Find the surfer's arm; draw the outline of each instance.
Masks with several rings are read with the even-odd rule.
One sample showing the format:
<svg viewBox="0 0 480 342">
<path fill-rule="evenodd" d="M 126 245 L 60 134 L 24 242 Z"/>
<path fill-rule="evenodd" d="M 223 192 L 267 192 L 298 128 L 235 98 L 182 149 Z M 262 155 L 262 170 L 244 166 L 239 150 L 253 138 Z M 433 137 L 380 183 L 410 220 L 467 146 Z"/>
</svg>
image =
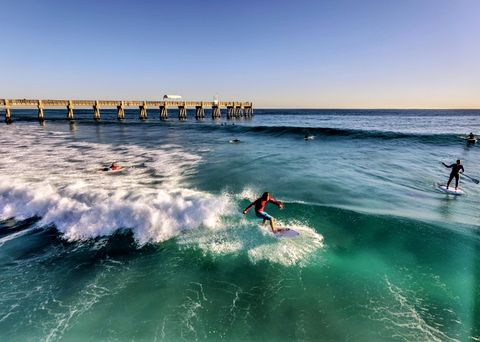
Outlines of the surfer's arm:
<svg viewBox="0 0 480 342">
<path fill-rule="evenodd" d="M 453 165 L 448 165 L 443 162 L 442 163 L 443 165 L 448 168 L 452 168 Z"/>
<path fill-rule="evenodd" d="M 243 210 L 243 214 L 246 214 L 251 208 L 252 207 L 255 205 L 255 202 L 253 202 Z"/>
<path fill-rule="evenodd" d="M 283 208 L 284 207 L 282 202 L 280 201 L 275 200 L 274 198 L 271 198 L 270 197 L 269 202 L 274 204 L 278 206 L 279 208 Z"/>
</svg>

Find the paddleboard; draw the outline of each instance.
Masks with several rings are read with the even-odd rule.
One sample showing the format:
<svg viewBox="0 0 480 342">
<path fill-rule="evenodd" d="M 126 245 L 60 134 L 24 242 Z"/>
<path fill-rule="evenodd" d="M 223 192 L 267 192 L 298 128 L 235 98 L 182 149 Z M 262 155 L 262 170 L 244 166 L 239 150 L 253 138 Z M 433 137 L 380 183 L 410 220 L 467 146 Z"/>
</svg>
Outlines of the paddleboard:
<svg viewBox="0 0 480 342">
<path fill-rule="evenodd" d="M 292 238 L 298 236 L 299 234 L 300 233 L 295 230 L 290 228 L 282 227 L 283 228 L 278 228 L 279 230 L 273 234 L 275 235 L 275 236 L 279 238 Z"/>
<path fill-rule="evenodd" d="M 447 194 L 457 195 L 455 196 L 463 195 L 464 193 L 463 191 L 459 189 L 457 190 L 456 191 L 454 187 L 449 187 L 449 189 L 447 189 L 446 185 L 439 185 L 438 188 L 441 191 Z"/>
<path fill-rule="evenodd" d="M 468 139 L 466 139 L 468 143 L 476 143 L 477 141 L 477 139 L 476 138 L 472 139 L 466 138 Z"/>
</svg>

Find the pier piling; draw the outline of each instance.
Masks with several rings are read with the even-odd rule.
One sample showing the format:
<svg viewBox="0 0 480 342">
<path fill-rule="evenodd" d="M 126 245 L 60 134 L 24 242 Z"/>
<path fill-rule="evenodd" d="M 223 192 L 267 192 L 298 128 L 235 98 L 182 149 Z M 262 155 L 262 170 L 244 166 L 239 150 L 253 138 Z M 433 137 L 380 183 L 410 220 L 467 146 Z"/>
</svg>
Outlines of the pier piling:
<svg viewBox="0 0 480 342">
<path fill-rule="evenodd" d="M 74 118 L 74 111 L 73 113 L 74 107 L 73 103 L 71 100 L 68 102 L 67 109 L 67 119 L 69 120 L 73 120 Z"/>
<path fill-rule="evenodd" d="M 187 114 L 185 102 L 184 104 L 179 106 L 178 109 L 179 107 L 179 120 L 186 120 L 187 118 Z"/>
<path fill-rule="evenodd" d="M 219 106 L 218 105 L 214 105 L 213 107 L 212 105 L 212 119 L 217 120 L 215 119 L 220 119 L 221 117 L 221 110 Z"/>
<path fill-rule="evenodd" d="M 141 106 L 139 106 L 140 115 L 140 119 L 142 120 L 146 120 L 147 118 L 147 106 L 145 100 Z"/>
<path fill-rule="evenodd" d="M 205 114 L 203 104 L 203 102 L 200 106 L 196 106 L 196 113 L 195 117 L 197 120 L 201 120 L 205 118 Z"/>
<path fill-rule="evenodd" d="M 234 107 L 229 105 L 228 107 L 227 105 L 227 119 L 229 120 L 233 118 L 233 113 Z"/>
<path fill-rule="evenodd" d="M 163 120 L 167 120 L 168 118 L 168 111 L 167 106 L 168 105 L 164 104 L 160 106 L 160 119 Z"/>
<path fill-rule="evenodd" d="M 10 105 L 8 100 L 5 100 L 5 121 L 7 124 L 11 124 L 12 123 L 11 116 Z"/>
<path fill-rule="evenodd" d="M 38 112 L 38 118 L 39 122 L 43 122 L 45 120 L 44 117 L 44 109 L 43 102 L 40 100 L 38 100 L 38 106 L 37 104 Z"/>
<path fill-rule="evenodd" d="M 99 121 L 100 119 L 100 110 L 99 101 L 95 101 L 95 103 L 93 107 L 94 113 L 93 112 L 93 117 L 95 121 Z"/>
<path fill-rule="evenodd" d="M 243 111 L 243 113 L 244 117 L 249 118 L 251 118 L 253 115 L 253 107 L 251 106 L 244 106 Z"/>
<path fill-rule="evenodd" d="M 121 121 L 124 120 L 125 120 L 124 103 L 125 102 L 121 101 L 120 105 L 117 106 L 117 120 Z"/>
</svg>

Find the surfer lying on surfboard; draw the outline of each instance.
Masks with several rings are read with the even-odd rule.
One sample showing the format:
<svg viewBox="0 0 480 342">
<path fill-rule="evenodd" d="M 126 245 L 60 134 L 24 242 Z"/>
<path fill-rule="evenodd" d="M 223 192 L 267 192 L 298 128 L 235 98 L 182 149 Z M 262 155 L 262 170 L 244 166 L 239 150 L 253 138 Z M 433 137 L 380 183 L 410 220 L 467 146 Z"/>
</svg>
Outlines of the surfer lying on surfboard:
<svg viewBox="0 0 480 342">
<path fill-rule="evenodd" d="M 262 196 L 250 204 L 243 212 L 244 216 L 251 208 L 251 207 L 255 206 L 255 213 L 257 217 L 263 219 L 262 225 L 268 220 L 273 233 L 276 233 L 277 231 L 281 231 L 281 229 L 276 229 L 275 227 L 274 218 L 263 210 L 268 202 L 272 203 L 276 205 L 281 209 L 284 207 L 282 202 L 276 200 L 270 196 L 269 192 L 264 192 Z"/>
<path fill-rule="evenodd" d="M 119 165 L 115 162 L 114 162 L 109 166 L 111 167 L 105 168 L 104 167 L 103 171 L 119 171 L 123 169 L 125 169 L 125 167 Z"/>
<path fill-rule="evenodd" d="M 459 189 L 458 188 L 459 178 L 459 174 L 464 172 L 464 169 L 462 165 L 461 166 L 461 161 L 458 159 L 455 164 L 448 165 L 442 162 L 443 165 L 448 168 L 452 168 L 446 188 L 448 190 L 450 184 L 454 177 L 455 177 L 455 190 Z"/>
</svg>

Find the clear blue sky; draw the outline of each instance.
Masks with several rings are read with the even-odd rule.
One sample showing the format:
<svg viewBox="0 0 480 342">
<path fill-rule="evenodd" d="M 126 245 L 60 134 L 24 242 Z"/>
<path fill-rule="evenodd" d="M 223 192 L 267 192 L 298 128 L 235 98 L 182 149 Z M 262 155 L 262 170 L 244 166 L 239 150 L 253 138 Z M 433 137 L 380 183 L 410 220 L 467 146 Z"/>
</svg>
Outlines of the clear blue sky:
<svg viewBox="0 0 480 342">
<path fill-rule="evenodd" d="M 0 0 L 1 53 L 0 58 L 0 98 L 73 98 L 158 99 L 164 94 L 179 94 L 188 99 L 210 100 L 217 93 L 221 100 L 252 100 L 257 107 L 378 108 L 480 108 L 480 0 L 411 0 L 249 1 L 137 1 L 107 0 L 57 1 L 51 0 L 21 1 Z"/>
</svg>

